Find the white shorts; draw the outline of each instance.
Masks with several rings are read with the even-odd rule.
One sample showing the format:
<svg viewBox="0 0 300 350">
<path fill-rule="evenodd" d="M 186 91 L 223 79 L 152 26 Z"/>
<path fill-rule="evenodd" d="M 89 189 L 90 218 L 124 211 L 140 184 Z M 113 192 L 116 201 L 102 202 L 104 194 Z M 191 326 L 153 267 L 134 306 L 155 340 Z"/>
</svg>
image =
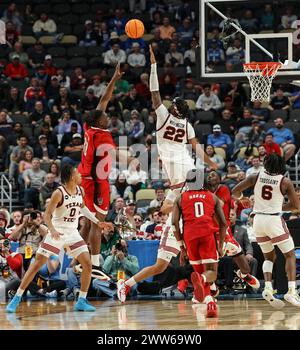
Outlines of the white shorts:
<svg viewBox="0 0 300 350">
<path fill-rule="evenodd" d="M 172 258 L 177 256 L 178 255 L 180 251 L 180 247 L 173 233 L 172 227 L 168 225 L 166 225 L 162 233 L 160 241 L 160 245 L 159 245 L 157 258 L 170 262 Z"/>
<path fill-rule="evenodd" d="M 256 236 L 257 242 L 260 246 L 263 253 L 270 253 L 273 249 L 276 244 L 282 253 L 286 253 L 294 249 L 294 243 L 284 220 L 281 216 L 259 214 L 255 214 L 253 224 L 253 230 Z"/>
<path fill-rule="evenodd" d="M 192 169 L 195 169 L 194 161 L 191 157 L 187 157 L 181 161 L 182 160 L 175 161 L 162 158 L 162 161 L 164 169 L 172 186 L 184 183 L 186 180 L 186 176 L 188 171 Z"/>
<path fill-rule="evenodd" d="M 62 249 L 66 249 L 67 254 L 75 258 L 79 256 L 82 252 L 89 252 L 86 244 L 77 230 L 70 234 L 66 234 L 62 235 L 58 241 L 52 238 L 50 233 L 46 235 L 44 239 L 41 243 L 37 251 L 37 253 L 45 256 L 49 258 L 52 254 L 58 256 Z"/>
</svg>

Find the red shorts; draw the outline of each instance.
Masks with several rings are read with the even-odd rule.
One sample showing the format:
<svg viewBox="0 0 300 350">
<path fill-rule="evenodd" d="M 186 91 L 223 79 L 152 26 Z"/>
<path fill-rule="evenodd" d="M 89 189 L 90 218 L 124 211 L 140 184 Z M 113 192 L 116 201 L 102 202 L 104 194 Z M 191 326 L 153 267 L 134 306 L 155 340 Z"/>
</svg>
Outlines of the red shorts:
<svg viewBox="0 0 300 350">
<path fill-rule="evenodd" d="M 189 259 L 191 265 L 196 265 L 212 263 L 218 263 L 218 255 L 215 238 L 213 234 L 209 234 L 202 237 L 200 237 L 190 240 L 184 240 L 186 246 Z"/>
<path fill-rule="evenodd" d="M 91 179 L 83 178 L 82 179 L 81 185 L 84 190 L 85 194 L 84 199 L 85 204 L 90 211 L 94 213 L 99 212 L 100 214 L 107 215 L 110 203 L 110 185 L 108 180 L 99 181 L 97 182 Z"/>
</svg>

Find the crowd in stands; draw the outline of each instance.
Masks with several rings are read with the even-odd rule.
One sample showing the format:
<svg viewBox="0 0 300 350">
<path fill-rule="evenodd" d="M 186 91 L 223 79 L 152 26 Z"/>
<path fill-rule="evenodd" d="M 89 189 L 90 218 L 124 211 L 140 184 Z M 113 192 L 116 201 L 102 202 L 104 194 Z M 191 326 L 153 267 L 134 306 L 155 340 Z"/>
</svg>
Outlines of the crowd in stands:
<svg viewBox="0 0 300 350">
<path fill-rule="evenodd" d="M 7 262 L 16 281 L 21 277 L 20 262 L 23 258 L 23 270 L 27 269 L 46 231 L 43 221 L 43 213 L 53 192 L 60 185 L 60 168 L 67 164 L 78 165 L 83 151 L 83 125 L 90 111 L 95 109 L 118 61 L 124 74 L 118 82 L 107 110 L 110 120 L 109 128 L 117 145 L 121 136 L 126 136 L 129 147 L 139 142 L 145 146 L 145 152 L 150 154 L 155 143 L 156 114 L 152 107 L 149 85 L 149 55 L 148 44 L 152 45 L 158 64 L 160 93 L 167 107 L 175 96 L 180 96 L 187 100 L 190 107 L 190 120 L 200 142 L 204 144 L 207 154 L 216 163 L 223 183 L 231 189 L 247 175 L 259 172 L 262 168 L 265 155 L 274 152 L 284 156 L 287 162 L 291 161 L 299 146 L 300 114 L 300 88 L 284 85 L 273 86 L 271 104 L 249 103 L 249 88 L 237 81 L 210 84 L 202 82 L 196 74 L 196 54 L 199 39 L 198 0 L 142 0 L 116 1 L 116 7 L 106 1 L 53 3 L 41 0 L 30 4 L 4 2 L 0 4 L 0 28 L 6 28 L 6 38 L 0 37 L 0 170 L 6 174 L 19 196 L 22 209 L 8 213 L 4 207 L 0 211 L 1 242 L 0 263 L 8 254 L 9 241 L 19 241 L 18 254 L 14 255 L 15 264 Z M 170 183 L 161 177 L 163 170 L 161 162 L 155 167 L 148 158 L 147 169 L 138 161 L 131 163 L 128 169 L 119 172 L 118 163 L 114 165 L 110 176 L 111 192 L 111 208 L 107 217 L 107 221 L 114 221 L 123 214 L 135 230 L 126 233 L 127 239 L 159 240 L 167 217 L 160 214 L 160 207 Z M 220 38 L 222 27 L 221 19 L 210 11 L 208 20 L 209 33 L 207 52 L 210 70 L 223 63 L 228 71 L 245 60 L 243 44 L 238 36 L 226 50 Z M 120 264 L 126 267 L 126 275 L 130 276 L 138 271 L 139 265 L 135 257 L 128 255 L 126 241 L 121 240 L 117 231 L 104 234 L 101 248 L 103 267 L 107 273 L 115 276 Z M 72 268 L 77 262 L 72 262 L 66 284 L 58 283 L 59 260 L 53 258 L 48 262 L 35 285 L 31 286 L 30 293 L 43 295 L 55 291 L 65 293 L 78 287 L 78 278 Z M 235 236 L 242 246 L 254 275 L 257 269 L 257 263 L 251 249 L 255 239 L 252 230 L 251 209 L 254 203 L 250 199 L 248 208 L 231 213 Z M 271 4 L 266 4 L 261 12 L 245 9 L 238 23 L 248 32 L 256 33 L 263 29 L 273 29 L 275 21 Z M 144 38 L 133 40 L 124 35 L 126 21 L 136 16 L 144 21 L 146 33 Z M 300 14 L 295 7 L 287 6 L 282 9 L 280 29 L 296 28 L 296 22 Z M 98 294 L 114 295 L 115 291 L 109 285 L 96 282 L 92 284 Z M 224 271 L 234 271 L 229 257 L 223 264 Z M 237 22 L 236 14 L 227 8 L 226 13 Z M 151 189 L 151 197 L 141 198 L 141 193 Z M 196 160 L 196 166 L 210 171 L 209 167 Z M 227 273 L 228 287 L 232 286 L 233 276 Z M 48 271 L 51 284 L 44 281 Z"/>
</svg>

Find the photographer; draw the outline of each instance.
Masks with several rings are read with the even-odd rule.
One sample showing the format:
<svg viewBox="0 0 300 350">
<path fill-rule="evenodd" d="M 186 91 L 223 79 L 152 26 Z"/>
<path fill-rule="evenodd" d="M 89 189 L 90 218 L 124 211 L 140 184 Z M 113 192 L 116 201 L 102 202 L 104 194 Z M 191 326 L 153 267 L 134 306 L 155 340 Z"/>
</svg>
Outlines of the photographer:
<svg viewBox="0 0 300 350">
<path fill-rule="evenodd" d="M 23 266 L 25 271 L 27 270 L 30 264 L 31 260 L 35 255 L 40 243 L 45 235 L 47 234 L 47 227 L 42 224 L 42 219 L 40 211 L 36 211 L 26 212 L 25 210 L 23 219 L 21 224 L 17 228 L 9 237 L 10 240 L 19 241 L 19 251 L 23 257 Z"/>
<path fill-rule="evenodd" d="M 128 249 L 127 244 L 125 240 L 120 240 L 116 245 L 112 247 L 111 254 L 106 258 L 103 266 L 103 270 L 109 275 L 113 277 L 111 281 L 103 281 L 98 279 L 94 279 L 92 283 L 94 288 L 97 290 L 98 294 L 101 292 L 106 295 L 113 298 L 117 292 L 117 287 L 116 283 L 118 279 L 118 275 L 122 274 L 126 275 L 122 278 L 126 279 L 132 276 L 139 271 L 139 266 L 137 257 L 132 255 L 128 255 Z M 131 293 L 136 291 L 136 287 L 135 289 L 131 289 Z"/>
<path fill-rule="evenodd" d="M 1 239 L 0 242 L 0 281 L 5 282 L 5 291 L 6 297 L 9 290 L 16 290 L 20 283 L 20 279 L 22 271 L 22 258 L 21 254 L 17 253 L 10 253 L 10 243 L 8 239 Z"/>
</svg>

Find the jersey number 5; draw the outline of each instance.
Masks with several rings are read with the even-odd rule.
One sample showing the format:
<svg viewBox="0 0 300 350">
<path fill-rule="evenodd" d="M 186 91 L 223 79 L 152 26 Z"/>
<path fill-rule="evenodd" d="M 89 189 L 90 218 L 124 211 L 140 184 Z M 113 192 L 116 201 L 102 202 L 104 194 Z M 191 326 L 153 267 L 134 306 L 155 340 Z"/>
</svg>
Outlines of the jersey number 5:
<svg viewBox="0 0 300 350">
<path fill-rule="evenodd" d="M 163 138 L 173 141 L 182 143 L 183 139 L 185 135 L 185 130 L 183 129 L 176 129 L 175 127 L 169 126 L 165 128 L 167 129 L 166 130 L 163 136 Z"/>
<path fill-rule="evenodd" d="M 198 218 L 204 215 L 204 207 L 203 202 L 195 202 L 194 205 L 194 209 L 195 217 Z"/>
<path fill-rule="evenodd" d="M 272 199 L 272 195 L 273 187 L 271 186 L 265 185 L 262 187 L 262 191 L 261 195 L 263 199 L 267 200 L 271 200 Z"/>
</svg>

